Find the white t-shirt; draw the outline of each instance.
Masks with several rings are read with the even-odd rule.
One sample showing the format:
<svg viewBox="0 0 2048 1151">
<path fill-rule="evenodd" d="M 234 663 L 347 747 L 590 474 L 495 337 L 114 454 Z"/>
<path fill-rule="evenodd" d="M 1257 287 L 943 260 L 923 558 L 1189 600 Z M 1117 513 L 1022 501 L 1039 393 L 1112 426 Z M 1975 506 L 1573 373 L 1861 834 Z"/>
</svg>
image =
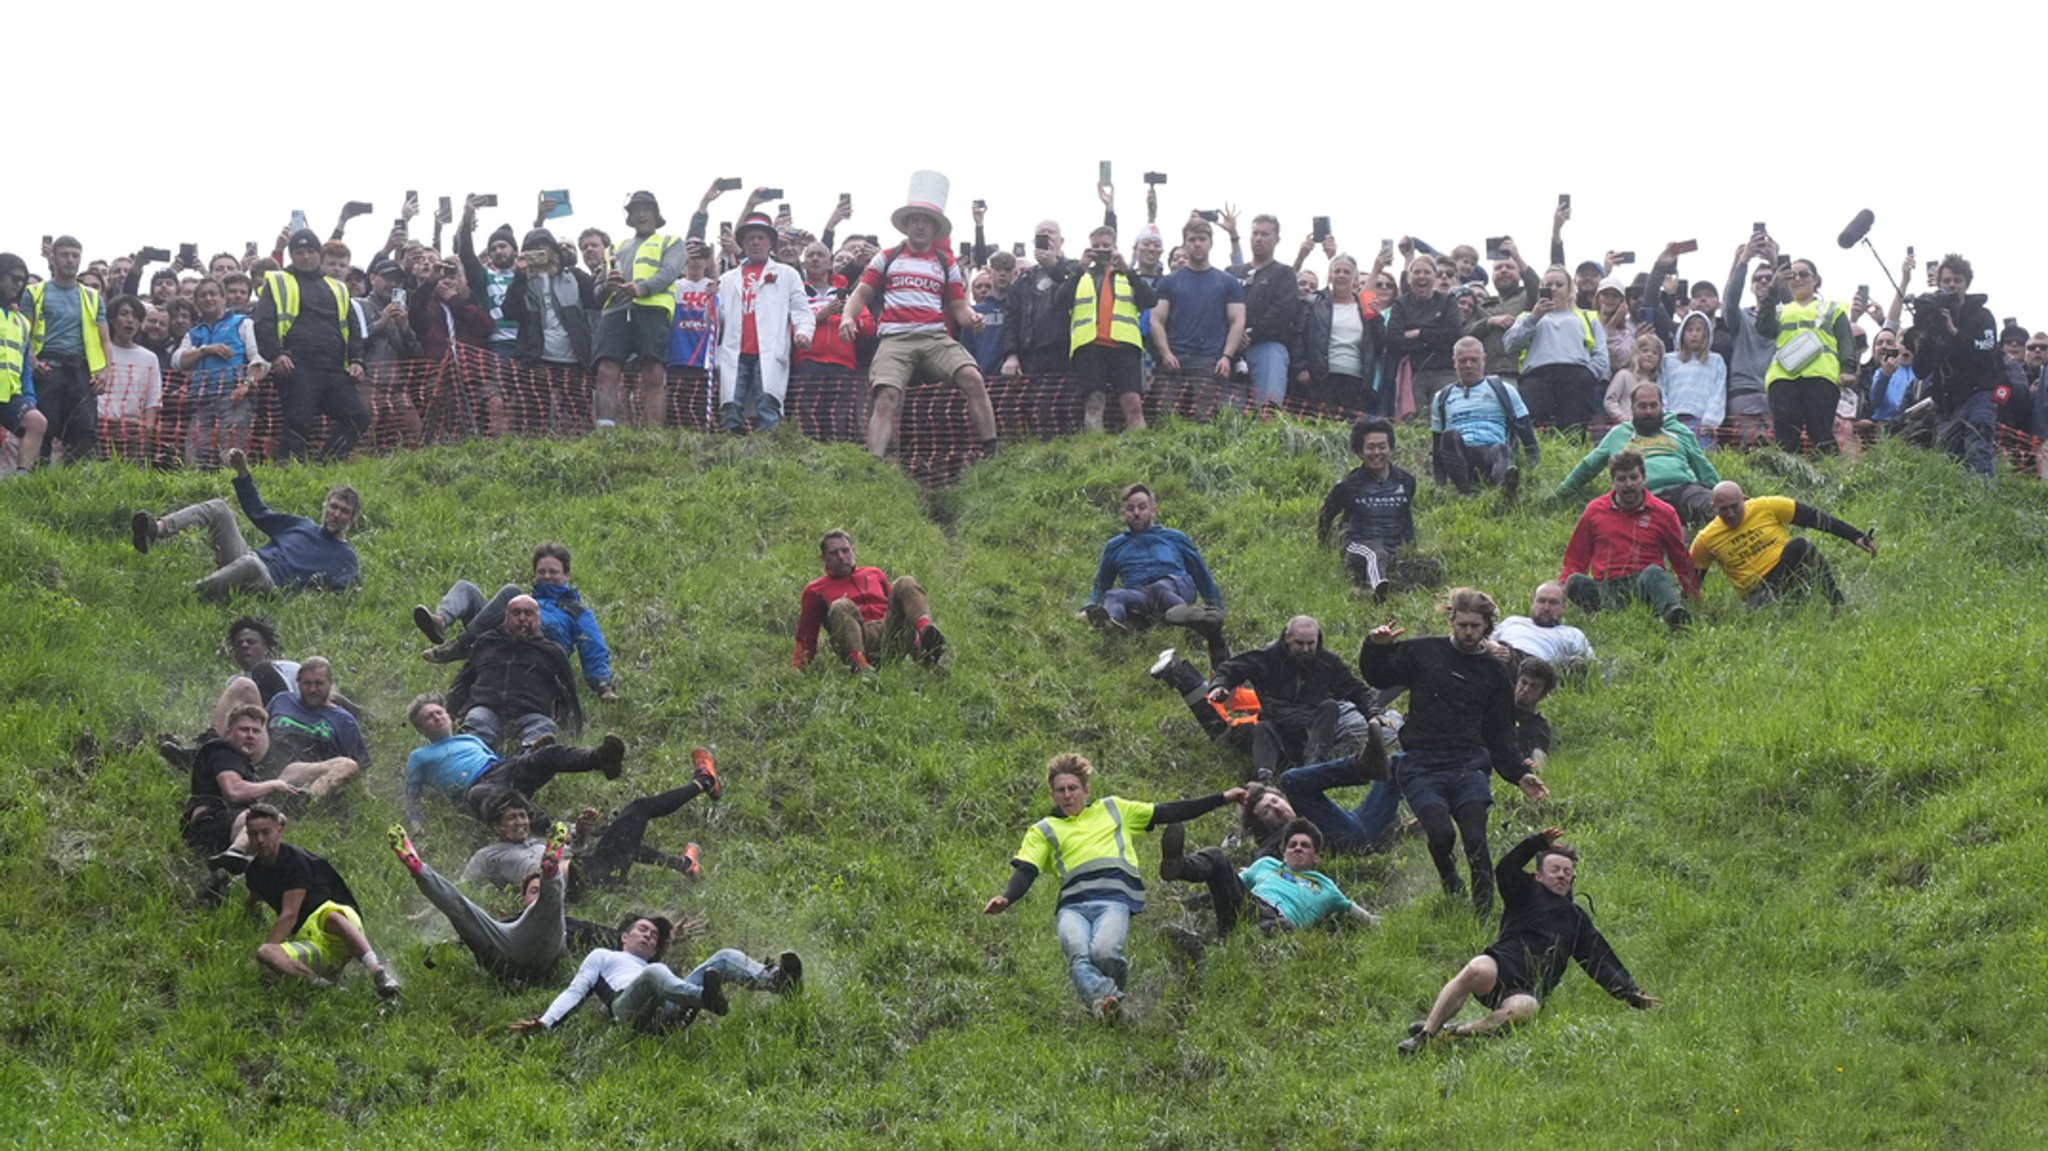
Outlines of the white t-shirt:
<svg viewBox="0 0 2048 1151">
<path fill-rule="evenodd" d="M 137 420 L 146 410 L 161 409 L 163 385 L 160 363 L 155 353 L 138 345 L 125 348 L 110 344 L 106 349 L 111 383 L 98 397 L 98 417 L 102 420 Z"/>
<path fill-rule="evenodd" d="M 1561 672 L 1580 662 L 1593 659 L 1594 651 L 1582 630 L 1569 625 L 1541 626 L 1526 616 L 1511 616 L 1501 621 L 1492 637 L 1496 642 L 1545 660 Z"/>
<path fill-rule="evenodd" d="M 1364 324 L 1358 305 L 1333 303 L 1328 356 L 1330 373 L 1359 377 L 1364 376 L 1361 352 L 1364 336 Z"/>
</svg>

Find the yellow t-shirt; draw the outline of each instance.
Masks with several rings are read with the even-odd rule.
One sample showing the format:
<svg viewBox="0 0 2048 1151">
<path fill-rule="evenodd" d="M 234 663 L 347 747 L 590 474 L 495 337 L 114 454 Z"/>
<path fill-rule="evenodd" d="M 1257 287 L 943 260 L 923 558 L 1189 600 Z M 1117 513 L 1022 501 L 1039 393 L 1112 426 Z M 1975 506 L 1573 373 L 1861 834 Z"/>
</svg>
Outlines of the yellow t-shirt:
<svg viewBox="0 0 2048 1151">
<path fill-rule="evenodd" d="M 1738 527 L 1731 529 L 1717 516 L 1698 532 L 1691 546 L 1693 563 L 1703 574 L 1713 562 L 1719 562 L 1732 585 L 1742 594 L 1749 594 L 1776 567 L 1790 538 L 1787 526 L 1792 522 L 1796 502 L 1786 497 L 1756 497 L 1746 501 L 1743 519 Z"/>
</svg>

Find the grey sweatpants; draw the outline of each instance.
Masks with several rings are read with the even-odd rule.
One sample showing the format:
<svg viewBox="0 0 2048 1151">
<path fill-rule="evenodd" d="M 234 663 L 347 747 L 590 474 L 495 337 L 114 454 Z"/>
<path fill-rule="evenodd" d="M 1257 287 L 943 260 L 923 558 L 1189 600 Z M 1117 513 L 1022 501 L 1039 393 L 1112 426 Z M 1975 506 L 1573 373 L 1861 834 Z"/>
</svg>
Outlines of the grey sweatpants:
<svg viewBox="0 0 2048 1151">
<path fill-rule="evenodd" d="M 415 880 L 422 893 L 449 921 L 459 937 L 486 970 L 515 978 L 540 981 L 550 978 L 566 950 L 563 876 L 543 877 L 537 901 L 511 923 L 501 922 L 466 897 L 454 884 L 423 863 Z"/>
<path fill-rule="evenodd" d="M 166 537 L 200 524 L 206 525 L 215 558 L 216 570 L 196 583 L 196 590 L 207 595 L 220 595 L 233 588 L 268 590 L 276 586 L 267 567 L 244 540 L 234 511 L 224 499 L 217 498 L 170 512 L 162 520 Z"/>
</svg>

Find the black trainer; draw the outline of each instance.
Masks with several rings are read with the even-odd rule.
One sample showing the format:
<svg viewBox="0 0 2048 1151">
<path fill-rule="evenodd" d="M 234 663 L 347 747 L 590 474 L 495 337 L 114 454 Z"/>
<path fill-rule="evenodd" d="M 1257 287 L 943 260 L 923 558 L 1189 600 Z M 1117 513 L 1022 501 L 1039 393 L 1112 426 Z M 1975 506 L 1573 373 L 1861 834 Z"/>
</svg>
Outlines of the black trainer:
<svg viewBox="0 0 2048 1151">
<path fill-rule="evenodd" d="M 209 857 L 207 861 L 210 867 L 228 874 L 238 876 L 244 874 L 254 858 L 248 852 L 232 847 Z"/>
<path fill-rule="evenodd" d="M 782 951 L 771 970 L 768 990 L 778 994 L 792 994 L 801 992 L 803 983 L 803 964 L 798 954 L 792 951 Z"/>
<path fill-rule="evenodd" d="M 714 968 L 705 971 L 702 976 L 701 989 L 701 1004 L 703 1009 L 721 1017 L 728 1014 L 730 1005 L 723 991 L 723 977 L 719 970 Z"/>
<path fill-rule="evenodd" d="M 1181 823 L 1167 824 L 1161 836 L 1161 856 L 1159 873 L 1161 880 L 1179 880 L 1183 872 L 1185 836 L 1185 825 Z"/>
<path fill-rule="evenodd" d="M 597 748 L 593 750 L 593 769 L 599 771 L 607 780 L 617 780 L 622 773 L 626 748 L 622 739 L 614 733 L 608 733 Z"/>
<path fill-rule="evenodd" d="M 156 538 L 156 520 L 146 512 L 136 511 L 131 520 L 131 541 L 135 550 L 140 553 L 147 554 Z"/>
<path fill-rule="evenodd" d="M 446 622 L 437 611 L 431 610 L 423 604 L 416 604 L 412 610 L 412 619 L 418 629 L 435 645 L 440 645 L 446 642 Z"/>
<path fill-rule="evenodd" d="M 913 654 L 919 663 L 927 667 L 936 667 L 944 653 L 946 642 L 944 636 L 935 624 L 929 623 L 916 631 L 913 641 Z"/>
</svg>

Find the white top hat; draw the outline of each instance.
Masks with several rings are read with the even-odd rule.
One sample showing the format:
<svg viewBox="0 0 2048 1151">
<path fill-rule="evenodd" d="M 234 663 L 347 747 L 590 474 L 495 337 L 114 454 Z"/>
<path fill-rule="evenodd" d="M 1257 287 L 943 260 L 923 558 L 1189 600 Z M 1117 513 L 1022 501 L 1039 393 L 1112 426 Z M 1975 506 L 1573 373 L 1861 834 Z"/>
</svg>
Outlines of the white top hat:
<svg viewBox="0 0 2048 1151">
<path fill-rule="evenodd" d="M 950 236 L 952 225 L 945 213 L 949 192 L 949 180 L 943 173 L 929 170 L 919 170 L 912 173 L 905 205 L 895 210 L 891 217 L 892 225 L 900 232 L 906 232 L 906 219 L 910 214 L 921 213 L 931 216 L 938 221 L 937 239 Z"/>
</svg>

